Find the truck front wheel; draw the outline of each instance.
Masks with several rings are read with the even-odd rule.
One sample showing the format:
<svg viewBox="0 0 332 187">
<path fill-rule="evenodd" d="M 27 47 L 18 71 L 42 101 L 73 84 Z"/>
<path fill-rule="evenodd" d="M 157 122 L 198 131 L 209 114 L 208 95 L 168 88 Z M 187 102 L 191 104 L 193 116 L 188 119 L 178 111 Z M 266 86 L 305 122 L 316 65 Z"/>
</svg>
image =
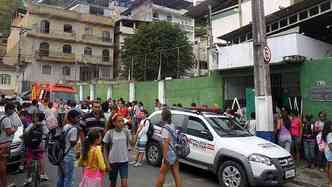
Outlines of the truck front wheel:
<svg viewBox="0 0 332 187">
<path fill-rule="evenodd" d="M 218 178 L 219 182 L 222 187 L 247 187 L 247 178 L 244 170 L 242 166 L 236 162 L 234 161 L 226 161 L 219 167 L 218 172 Z"/>
</svg>

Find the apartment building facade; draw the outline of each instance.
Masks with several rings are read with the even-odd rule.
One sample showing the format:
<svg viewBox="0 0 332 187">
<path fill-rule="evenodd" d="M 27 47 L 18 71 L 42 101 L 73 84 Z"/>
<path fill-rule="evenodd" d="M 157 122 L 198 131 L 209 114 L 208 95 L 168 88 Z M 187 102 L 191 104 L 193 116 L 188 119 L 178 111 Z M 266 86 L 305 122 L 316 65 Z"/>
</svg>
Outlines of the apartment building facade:
<svg viewBox="0 0 332 187">
<path fill-rule="evenodd" d="M 26 13 L 14 18 L 13 24 L 18 28 L 13 29 L 8 39 L 7 54 L 4 61 L 9 64 L 15 64 L 19 63 L 25 69 L 20 78 L 22 81 L 35 82 L 75 82 L 99 80 L 111 80 L 113 76 L 113 40 L 114 38 L 113 21 L 111 17 L 97 16 L 64 9 L 47 5 L 37 4 L 30 4 Z"/>
<path fill-rule="evenodd" d="M 191 18 L 184 15 L 187 11 L 194 3 L 184 0 L 177 1 L 175 0 L 164 1 L 152 0 L 148 0 L 144 1 L 138 0 L 134 2 L 132 6 L 124 12 L 122 14 L 134 20 L 138 20 L 147 22 L 162 21 L 166 21 L 171 22 L 175 24 L 178 24 L 181 29 L 187 33 L 188 40 L 191 42 L 194 42 L 194 19 Z"/>
</svg>

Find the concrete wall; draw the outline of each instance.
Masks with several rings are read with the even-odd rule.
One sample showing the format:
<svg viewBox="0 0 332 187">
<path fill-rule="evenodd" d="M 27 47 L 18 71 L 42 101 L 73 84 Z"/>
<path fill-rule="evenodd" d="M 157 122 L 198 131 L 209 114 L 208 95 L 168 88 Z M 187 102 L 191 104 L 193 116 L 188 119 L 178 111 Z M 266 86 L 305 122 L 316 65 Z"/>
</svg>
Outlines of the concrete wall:
<svg viewBox="0 0 332 187">
<path fill-rule="evenodd" d="M 215 13 L 212 17 L 212 30 L 214 41 L 220 41 L 217 37 L 221 36 L 228 33 L 240 28 L 240 24 L 239 11 L 238 7 L 234 7 L 234 8 L 226 11 L 222 11 L 219 13 Z M 292 4 L 292 0 L 264 0 L 264 7 L 265 15 L 268 15 L 273 13 L 279 10 L 283 7 L 287 7 L 291 5 Z M 242 26 L 249 24 L 251 22 L 252 18 L 251 11 L 252 13 L 251 6 L 251 1 L 249 0 L 243 0 L 242 7 L 241 5 L 242 15 Z"/>
<path fill-rule="evenodd" d="M 118 99 L 122 98 L 127 101 L 129 100 L 129 83 L 125 82 L 121 83 L 113 84 L 112 87 L 112 94 L 113 98 L 111 99 Z"/>
<path fill-rule="evenodd" d="M 332 64 L 332 58 L 328 58 L 319 60 L 309 61 L 302 65 L 300 76 L 301 92 L 302 98 L 303 96 L 304 113 L 313 114 L 317 118 L 319 111 L 326 111 L 330 120 L 332 116 L 332 101 L 313 101 L 311 97 L 311 91 L 313 87 L 317 85 L 317 83 L 322 81 L 326 83 L 326 86 L 332 88 L 332 78 L 331 74 Z"/>
<path fill-rule="evenodd" d="M 139 101 L 142 101 L 146 109 L 151 112 L 154 108 L 154 99 L 158 98 L 158 82 L 156 81 L 147 81 L 145 82 L 136 82 L 135 85 L 135 99 Z"/>
<path fill-rule="evenodd" d="M 200 104 L 206 104 L 210 106 L 217 105 L 220 107 L 223 106 L 223 81 L 220 75 L 214 75 L 210 77 L 205 77 L 190 79 L 166 81 L 165 89 L 166 95 L 166 103 L 170 105 L 180 103 L 184 106 L 189 106 L 193 103 Z"/>
<path fill-rule="evenodd" d="M 57 82 L 69 80 L 73 80 L 75 81 L 79 80 L 79 66 L 77 65 L 66 64 L 56 63 L 33 63 L 28 65 L 25 71 L 24 78 L 26 80 L 40 82 Z M 52 69 L 51 70 L 51 74 L 43 74 L 42 71 L 42 65 L 50 65 Z M 70 68 L 71 71 L 69 76 L 67 76 L 63 75 L 63 67 L 65 67 L 65 66 Z"/>
<path fill-rule="evenodd" d="M 154 109 L 154 102 L 157 97 L 162 101 L 159 92 L 163 92 L 161 95 L 164 95 L 166 100 L 166 104 L 170 105 L 180 103 L 184 106 L 189 107 L 192 103 L 196 103 L 199 105 L 205 104 L 211 106 L 211 107 L 217 105 L 220 107 L 223 107 L 223 80 L 219 73 L 214 73 L 209 77 L 204 77 L 189 79 L 185 79 L 171 80 L 165 81 L 165 88 L 164 93 L 159 87 L 159 81 L 135 82 L 134 85 L 134 97 L 131 99 L 143 102 L 144 106 L 151 113 Z M 111 84 L 112 86 L 112 99 L 117 99 L 122 98 L 128 102 L 130 93 L 129 82 L 119 82 L 110 84 L 108 83 L 97 83 L 96 88 L 96 92 L 95 96 L 103 99 L 101 100 L 106 100 L 108 91 Z M 89 84 L 84 84 L 82 87 L 83 98 L 86 98 L 90 93 L 90 88 Z M 78 94 L 81 92 L 78 90 Z"/>
<path fill-rule="evenodd" d="M 152 21 L 152 4 L 148 2 L 150 1 L 145 1 L 142 5 L 136 8 L 131 11 L 131 16 L 135 19 L 145 21 Z"/>
<path fill-rule="evenodd" d="M 272 37 L 268 38 L 267 42 L 272 54 L 271 59 L 271 63 L 279 63 L 283 61 L 283 57 L 287 56 L 298 55 L 304 56 L 308 59 L 315 59 L 332 55 L 332 45 L 309 37 L 301 34 L 293 33 L 285 35 Z M 227 69 L 253 66 L 254 62 L 253 55 L 253 46 L 252 42 L 245 42 L 236 45 L 228 46 L 219 48 L 219 54 L 218 69 Z"/>
</svg>

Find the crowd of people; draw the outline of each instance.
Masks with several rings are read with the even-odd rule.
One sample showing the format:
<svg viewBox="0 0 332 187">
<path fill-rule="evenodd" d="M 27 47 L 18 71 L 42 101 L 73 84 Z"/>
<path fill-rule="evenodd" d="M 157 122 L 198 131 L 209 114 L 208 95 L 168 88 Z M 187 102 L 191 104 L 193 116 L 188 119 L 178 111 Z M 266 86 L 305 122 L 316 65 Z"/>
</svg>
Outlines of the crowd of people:
<svg viewBox="0 0 332 187">
<path fill-rule="evenodd" d="M 37 160 L 39 170 L 40 180 L 45 181 L 49 180 L 44 166 L 42 161 L 47 154 L 51 154 L 47 149 L 48 139 L 51 135 L 55 137 L 64 137 L 64 146 L 63 157 L 58 165 L 58 170 L 57 187 L 73 187 L 75 179 L 75 163 L 84 168 L 83 177 L 79 183 L 81 187 L 100 186 L 104 183 L 104 176 L 108 173 L 111 187 L 115 187 L 117 182 L 118 175 L 120 175 L 122 187 L 128 186 L 128 165 L 132 164 L 135 167 L 140 167 L 143 163 L 146 145 L 148 141 L 148 132 L 151 122 L 147 119 L 148 113 L 142 102 L 126 102 L 121 98 L 117 100 L 110 99 L 104 102 L 99 99 L 92 101 L 88 98 L 78 104 L 73 101 L 52 103 L 45 100 L 40 103 L 35 99 L 30 103 L 21 104 L 18 102 L 3 102 L 5 113 L 0 119 L 0 167 L 0 186 L 15 186 L 15 184 L 7 184 L 7 165 L 6 161 L 8 156 L 10 144 L 14 134 L 20 125 L 24 128 L 24 132 L 21 137 L 24 143 L 25 151 L 25 158 L 22 164 L 26 170 L 27 176 L 24 185 L 29 186 L 32 182 L 32 169 L 31 165 L 33 160 Z M 166 173 L 170 168 L 176 172 L 177 187 L 180 186 L 178 167 L 178 162 L 173 159 L 171 163 L 167 161 L 167 151 L 166 149 L 165 162 L 162 167 L 161 174 L 158 180 L 158 186 L 162 186 Z M 163 113 L 163 118 L 171 128 L 175 128 L 171 123 L 170 111 L 164 109 Z M 169 133 L 164 133 L 166 145 L 167 147 L 172 140 L 172 135 Z M 157 98 L 155 101 L 155 110 L 161 110 L 162 106 Z M 135 151 L 136 155 L 135 159 L 130 162 L 130 151 Z M 168 115 L 164 115 L 165 111 Z"/>
<path fill-rule="evenodd" d="M 75 179 L 75 163 L 84 168 L 83 176 L 80 182 L 80 187 L 102 186 L 106 173 L 108 173 L 111 187 L 115 187 L 119 174 L 122 187 L 128 186 L 128 172 L 129 164 L 139 168 L 143 163 L 146 146 L 149 140 L 148 134 L 150 122 L 147 118 L 149 114 L 142 102 L 127 102 L 121 98 L 117 100 L 109 99 L 103 103 L 100 99 L 92 101 L 88 98 L 78 104 L 73 101 L 52 103 L 45 100 L 40 103 L 35 99 L 32 103 L 4 102 L 4 115 L 0 117 L 0 186 L 14 186 L 14 184 L 7 184 L 7 176 L 6 172 L 8 151 L 13 135 L 20 125 L 24 127 L 22 138 L 25 148 L 25 155 L 24 164 L 27 175 L 25 185 L 31 184 L 31 166 L 32 160 L 37 160 L 40 169 L 39 173 L 41 181 L 47 181 L 48 177 L 42 161 L 47 153 L 47 141 L 38 140 L 38 136 L 48 137 L 52 134 L 62 134 L 64 138 L 64 154 L 58 167 L 57 187 L 72 187 Z M 286 109 L 282 109 L 275 118 L 275 142 L 290 152 L 297 161 L 304 157 L 309 168 L 318 167 L 322 172 L 328 165 L 328 171 L 331 187 L 332 185 L 332 122 L 328 120 L 325 112 L 320 112 L 316 120 L 310 115 L 305 115 L 301 118 L 297 111 L 288 112 Z M 175 143 L 174 136 L 171 129 L 175 128 L 172 123 L 170 111 L 156 98 L 155 103 L 155 110 L 162 110 L 162 120 L 165 126 L 161 132 L 163 139 L 163 160 L 159 176 L 156 180 L 156 186 L 161 187 L 164 183 L 167 172 L 171 171 L 175 179 L 176 187 L 182 186 L 179 171 L 179 164 L 176 157 L 172 156 L 169 146 Z M 256 116 L 253 111 L 249 120 L 244 125 L 254 136 L 256 132 Z M 236 117 L 230 110 L 225 110 L 225 115 Z M 130 150 L 136 153 L 134 160 L 130 160 Z M 191 108 L 198 108 L 194 102 Z M 175 107 L 183 107 L 180 103 Z"/>
<path fill-rule="evenodd" d="M 289 151 L 298 162 L 302 157 L 307 163 L 307 168 L 318 168 L 322 172 L 327 171 L 329 178 L 329 186 L 332 186 L 332 128 L 332 122 L 327 119 L 327 114 L 323 111 L 319 112 L 317 117 L 315 120 L 313 116 L 314 115 L 306 114 L 301 117 L 297 111 L 288 112 L 284 107 L 279 113 L 277 117 L 276 128 L 275 132 L 276 142 L 282 147 Z"/>
<path fill-rule="evenodd" d="M 315 165 L 322 171 L 324 171 L 326 163 L 326 159 L 324 153 L 325 145 L 323 135 L 323 130 L 325 125 L 327 121 L 327 116 L 325 112 L 319 112 L 317 119 L 315 121 L 312 115 L 305 115 L 301 118 L 297 111 L 288 112 L 287 110 L 282 110 L 278 115 L 276 121 L 275 136 L 276 134 L 276 141 L 280 146 L 284 148 L 292 154 L 294 158 L 298 161 L 303 157 L 307 162 L 307 168 L 314 168 Z"/>
</svg>

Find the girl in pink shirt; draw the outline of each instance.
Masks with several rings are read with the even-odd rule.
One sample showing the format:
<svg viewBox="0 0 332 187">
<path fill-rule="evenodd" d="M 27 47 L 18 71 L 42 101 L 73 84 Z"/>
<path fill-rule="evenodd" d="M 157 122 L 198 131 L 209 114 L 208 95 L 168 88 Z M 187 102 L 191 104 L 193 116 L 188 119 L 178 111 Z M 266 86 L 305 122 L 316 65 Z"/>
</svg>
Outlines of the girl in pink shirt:
<svg viewBox="0 0 332 187">
<path fill-rule="evenodd" d="M 302 130 L 301 119 L 299 118 L 298 113 L 297 111 L 293 111 L 291 117 L 290 116 L 291 122 L 291 127 L 292 145 L 292 152 L 294 157 L 298 162 L 300 159 L 300 149 L 302 133 L 301 134 Z"/>
</svg>

